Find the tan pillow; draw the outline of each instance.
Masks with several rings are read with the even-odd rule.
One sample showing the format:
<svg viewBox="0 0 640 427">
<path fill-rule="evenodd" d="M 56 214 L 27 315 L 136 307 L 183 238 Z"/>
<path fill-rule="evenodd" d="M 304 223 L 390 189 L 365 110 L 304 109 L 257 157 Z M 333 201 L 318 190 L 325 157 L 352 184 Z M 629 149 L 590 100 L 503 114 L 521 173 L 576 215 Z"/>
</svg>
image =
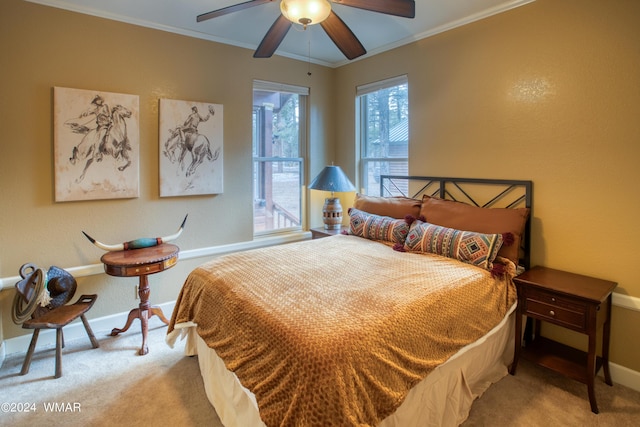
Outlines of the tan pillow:
<svg viewBox="0 0 640 427">
<path fill-rule="evenodd" d="M 420 200 L 404 197 L 385 197 L 369 196 L 358 193 L 356 193 L 353 207 L 361 211 L 381 216 L 385 216 L 398 219 L 404 219 L 406 215 L 418 216 L 420 212 L 421 202 Z"/>
<path fill-rule="evenodd" d="M 465 203 L 436 198 L 424 195 L 420 212 L 427 222 L 445 227 L 482 233 L 512 233 L 514 238 L 513 244 L 502 246 L 497 255 L 510 259 L 518 266 L 520 247 L 526 222 L 529 215 L 529 208 L 510 209 L 506 208 L 485 208 L 473 206 Z"/>
</svg>

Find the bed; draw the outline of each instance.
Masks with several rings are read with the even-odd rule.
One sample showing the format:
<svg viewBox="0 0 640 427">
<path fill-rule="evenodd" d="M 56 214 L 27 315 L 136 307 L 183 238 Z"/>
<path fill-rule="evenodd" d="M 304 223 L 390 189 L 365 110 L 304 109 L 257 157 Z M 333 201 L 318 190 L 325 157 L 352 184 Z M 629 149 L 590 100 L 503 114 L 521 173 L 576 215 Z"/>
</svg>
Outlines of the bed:
<svg viewBox="0 0 640 427">
<path fill-rule="evenodd" d="M 197 355 L 207 395 L 225 426 L 437 426 L 458 425 L 465 420 L 474 399 L 506 374 L 513 355 L 513 315 L 517 298 L 512 279 L 520 269 L 528 268 L 531 191 L 531 181 L 381 176 L 381 197 L 358 195 L 350 209 L 349 234 L 229 254 L 203 264 L 190 273 L 178 297 L 167 332 L 167 344 L 172 345 L 181 337 L 186 337 L 185 353 Z"/>
</svg>

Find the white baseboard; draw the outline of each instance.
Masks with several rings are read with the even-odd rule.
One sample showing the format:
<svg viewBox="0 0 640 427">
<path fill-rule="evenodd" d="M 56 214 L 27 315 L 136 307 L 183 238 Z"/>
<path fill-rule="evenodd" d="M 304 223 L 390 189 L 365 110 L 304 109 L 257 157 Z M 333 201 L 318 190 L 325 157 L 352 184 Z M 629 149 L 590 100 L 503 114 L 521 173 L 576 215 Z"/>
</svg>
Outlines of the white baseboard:
<svg viewBox="0 0 640 427">
<path fill-rule="evenodd" d="M 613 363 L 609 362 L 611 375 L 614 385 L 619 384 L 634 390 L 640 391 L 640 372 L 632 370 L 623 366 Z M 604 376 L 602 369 L 599 373 L 599 376 Z"/>
</svg>

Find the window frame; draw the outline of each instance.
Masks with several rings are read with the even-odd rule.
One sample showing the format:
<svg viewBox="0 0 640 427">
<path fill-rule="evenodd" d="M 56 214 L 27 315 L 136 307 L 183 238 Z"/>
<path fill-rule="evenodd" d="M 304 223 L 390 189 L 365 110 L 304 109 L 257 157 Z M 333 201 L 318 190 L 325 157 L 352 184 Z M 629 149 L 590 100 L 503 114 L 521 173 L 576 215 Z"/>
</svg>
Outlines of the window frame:
<svg viewBox="0 0 640 427">
<path fill-rule="evenodd" d="M 402 85 L 409 85 L 407 74 L 357 86 L 355 99 L 356 105 L 356 139 L 358 158 L 357 165 L 360 193 L 367 194 L 367 188 L 371 189 L 373 187 L 368 183 L 369 165 L 373 162 L 406 162 L 408 174 L 409 160 L 409 136 L 407 136 L 407 153 L 406 157 L 383 157 L 369 156 L 367 152 L 368 145 L 366 140 L 367 136 L 366 128 L 367 118 L 367 111 L 364 104 L 364 97 L 380 90 Z M 373 186 L 379 192 L 378 186 Z M 409 111 L 408 115 L 410 115 L 410 103 L 409 106 Z M 407 91 L 407 97 L 409 96 Z"/>
<path fill-rule="evenodd" d="M 306 222 L 307 209 L 304 192 L 306 179 L 305 174 L 306 155 L 308 142 L 307 121 L 309 105 L 309 95 L 310 91 L 308 87 L 297 86 L 260 80 L 254 80 L 252 90 L 252 122 L 257 110 L 254 104 L 255 91 L 262 91 L 278 93 L 287 93 L 299 96 L 298 103 L 298 156 L 292 157 L 267 157 L 255 152 L 255 136 L 256 123 L 252 123 L 252 195 L 253 205 L 252 221 L 254 238 L 272 234 L 302 230 L 305 226 Z M 257 171 L 256 164 L 269 162 L 293 162 L 298 164 L 299 182 L 299 200 L 300 212 L 299 225 L 286 226 L 256 231 L 256 212 L 255 208 L 257 183 L 256 175 Z"/>
</svg>

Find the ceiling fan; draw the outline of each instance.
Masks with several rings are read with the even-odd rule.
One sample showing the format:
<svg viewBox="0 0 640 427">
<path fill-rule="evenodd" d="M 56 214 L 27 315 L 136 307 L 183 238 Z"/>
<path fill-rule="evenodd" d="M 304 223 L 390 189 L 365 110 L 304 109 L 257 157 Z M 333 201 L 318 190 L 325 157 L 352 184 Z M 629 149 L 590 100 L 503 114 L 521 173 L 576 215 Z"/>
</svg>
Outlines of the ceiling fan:
<svg viewBox="0 0 640 427">
<path fill-rule="evenodd" d="M 331 8 L 331 3 L 339 4 L 385 14 L 409 18 L 415 18 L 415 0 L 280 0 L 281 14 L 270 28 L 254 53 L 254 58 L 266 58 L 271 57 L 283 40 L 290 28 L 292 22 L 302 24 L 306 29 L 307 25 L 319 24 L 343 54 L 350 60 L 366 54 L 366 50 L 351 30 Z M 205 13 L 197 16 L 197 22 L 203 21 L 270 2 L 276 0 L 252 0 Z"/>
</svg>

